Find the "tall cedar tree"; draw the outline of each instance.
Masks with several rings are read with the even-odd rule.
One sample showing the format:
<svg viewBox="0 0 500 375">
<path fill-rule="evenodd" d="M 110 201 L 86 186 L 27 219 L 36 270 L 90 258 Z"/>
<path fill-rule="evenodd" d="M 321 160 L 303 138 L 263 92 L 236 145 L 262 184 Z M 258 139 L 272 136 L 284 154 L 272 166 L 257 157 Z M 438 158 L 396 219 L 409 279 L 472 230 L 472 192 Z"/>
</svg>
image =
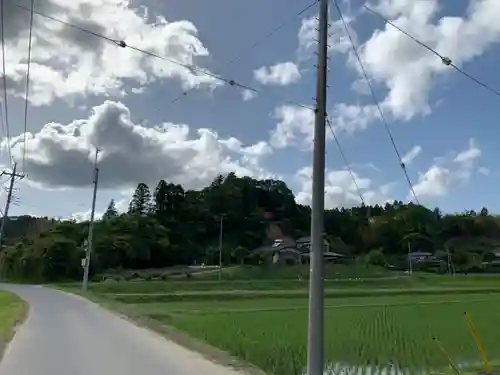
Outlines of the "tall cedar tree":
<svg viewBox="0 0 500 375">
<path fill-rule="evenodd" d="M 151 213 L 151 193 L 149 187 L 144 183 L 139 183 L 132 197 L 129 207 L 128 213 L 138 215 L 146 215 Z"/>
<path fill-rule="evenodd" d="M 118 216 L 118 212 L 116 208 L 116 205 L 114 199 L 112 199 L 109 204 L 104 214 L 103 215 L 103 219 L 105 219 L 105 220 L 114 218 Z"/>
</svg>

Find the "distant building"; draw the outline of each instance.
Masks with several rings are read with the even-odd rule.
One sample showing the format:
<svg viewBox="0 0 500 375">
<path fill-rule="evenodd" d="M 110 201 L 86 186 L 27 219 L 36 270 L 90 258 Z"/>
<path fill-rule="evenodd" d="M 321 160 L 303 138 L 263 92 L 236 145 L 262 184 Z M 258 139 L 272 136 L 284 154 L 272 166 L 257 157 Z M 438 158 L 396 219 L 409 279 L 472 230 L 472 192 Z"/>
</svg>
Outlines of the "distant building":
<svg viewBox="0 0 500 375">
<path fill-rule="evenodd" d="M 427 261 L 432 259 L 433 255 L 432 253 L 428 252 L 414 251 L 416 252 L 409 252 L 407 256 L 408 260 L 417 263 Z"/>
<path fill-rule="evenodd" d="M 298 248 L 307 248 L 310 253 L 311 247 L 311 238 L 309 237 L 302 237 L 298 239 L 297 238 L 296 243 Z M 324 238 L 324 249 L 325 253 L 329 253 L 331 249 L 331 248 L 330 244 L 326 238 Z"/>
<path fill-rule="evenodd" d="M 309 263 L 310 259 L 311 245 L 310 237 L 302 237 L 295 241 L 289 237 L 285 237 L 281 239 L 275 239 L 272 245 L 268 246 L 262 246 L 254 250 L 255 253 L 268 254 L 272 254 L 271 258 L 273 264 L 300 264 Z M 340 258 L 344 258 L 344 255 L 330 251 L 330 243 L 325 239 L 324 242 L 324 258 L 326 262 L 333 262 Z"/>
<path fill-rule="evenodd" d="M 272 264 L 301 264 L 302 259 L 301 255 L 301 251 L 294 245 L 289 245 L 289 246 L 282 244 L 277 240 L 270 246 L 261 246 L 253 250 L 255 253 L 266 254 L 271 254 L 270 260 L 272 261 Z"/>
</svg>

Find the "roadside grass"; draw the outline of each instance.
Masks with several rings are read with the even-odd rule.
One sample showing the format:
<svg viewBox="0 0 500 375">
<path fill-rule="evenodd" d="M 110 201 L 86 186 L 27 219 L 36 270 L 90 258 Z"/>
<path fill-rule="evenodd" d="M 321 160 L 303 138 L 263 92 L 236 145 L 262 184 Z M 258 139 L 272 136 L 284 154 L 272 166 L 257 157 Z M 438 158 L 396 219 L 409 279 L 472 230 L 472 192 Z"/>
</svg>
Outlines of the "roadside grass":
<svg viewBox="0 0 500 375">
<path fill-rule="evenodd" d="M 26 303 L 15 295 L 10 292 L 0 291 L 0 359 L 2 356 L 5 348 L 7 344 L 13 336 L 15 326 L 24 319 L 28 307 Z"/>
<path fill-rule="evenodd" d="M 242 291 L 279 291 L 308 290 L 308 280 L 277 279 L 227 280 L 223 279 L 222 281 L 202 281 L 198 280 L 186 281 L 169 280 L 163 281 L 118 281 L 110 280 L 102 282 L 95 282 L 89 283 L 89 290 L 96 293 L 135 293 L 139 294 L 160 293 L 209 292 Z M 350 288 L 354 289 L 415 288 L 431 288 L 442 287 L 459 288 L 500 287 L 500 277 L 452 277 L 420 274 L 416 274 L 410 277 L 397 275 L 374 278 L 344 278 L 332 280 L 325 280 L 325 289 L 345 289 Z M 67 290 L 78 291 L 81 287 L 80 283 L 62 283 L 57 285 Z"/>
</svg>

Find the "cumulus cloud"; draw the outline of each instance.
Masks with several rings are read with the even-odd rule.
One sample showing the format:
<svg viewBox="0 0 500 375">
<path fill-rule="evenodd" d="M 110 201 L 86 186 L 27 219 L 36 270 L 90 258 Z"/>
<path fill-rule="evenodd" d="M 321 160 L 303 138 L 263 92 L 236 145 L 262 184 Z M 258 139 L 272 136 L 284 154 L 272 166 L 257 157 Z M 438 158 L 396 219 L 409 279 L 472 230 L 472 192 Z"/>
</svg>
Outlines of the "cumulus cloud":
<svg viewBox="0 0 500 375">
<path fill-rule="evenodd" d="M 70 215 L 69 219 L 74 220 L 77 222 L 82 222 L 89 221 L 91 216 L 91 210 L 86 210 L 88 211 L 76 212 Z M 95 212 L 94 217 L 95 220 L 101 220 L 104 214 L 104 212 Z"/>
<path fill-rule="evenodd" d="M 388 120 L 409 120 L 418 115 L 425 115 L 431 112 L 432 106 L 429 102 L 429 95 L 436 77 L 452 72 L 452 68 L 444 65 L 441 60 L 387 23 L 382 29 L 375 29 L 371 34 L 358 48 L 359 54 L 372 85 L 386 89 L 386 95 L 380 97 L 380 106 Z M 481 55 L 491 46 L 500 41 L 500 23 L 495 21 L 500 15 L 500 2 L 493 0 L 471 0 L 463 17 L 440 15 L 441 9 L 437 0 L 400 1 L 396 0 L 375 0 L 371 6 L 377 10 L 399 27 L 407 31 L 443 55 L 450 57 L 457 66 L 461 66 Z M 341 103 L 334 106 L 330 114 L 339 130 L 348 132 L 363 131 L 379 117 L 373 104 L 347 104 Z M 347 54 L 347 64 L 357 72 L 357 77 L 351 85 L 357 93 L 366 94 L 370 91 L 340 19 L 330 20 L 329 52 Z M 312 57 L 317 47 L 317 17 L 304 18 L 298 34 L 299 44 L 299 57 L 306 59 Z M 360 16 L 348 10 L 343 12 L 356 45 L 358 37 L 352 25 Z"/>
<path fill-rule="evenodd" d="M 489 168 L 485 167 L 480 167 L 479 169 L 478 167 L 478 172 L 483 175 L 485 176 L 489 176 L 491 174 L 491 170 Z"/>
<path fill-rule="evenodd" d="M 334 105 L 333 111 L 331 112 L 332 124 L 337 130 L 344 131 L 348 133 L 365 130 L 374 120 L 380 116 L 377 107 L 374 105 L 348 105 L 343 103 L 339 103 Z"/>
<path fill-rule="evenodd" d="M 402 162 L 406 165 L 410 165 L 417 156 L 419 156 L 422 151 L 422 147 L 418 145 L 414 145 L 402 158 Z"/>
<path fill-rule="evenodd" d="M 295 63 L 291 62 L 282 62 L 269 67 L 264 66 L 254 71 L 254 77 L 256 81 L 264 85 L 269 85 L 284 86 L 292 84 L 297 82 L 301 79 L 301 74 L 298 67 Z"/>
<path fill-rule="evenodd" d="M 454 63 L 459 66 L 484 53 L 491 45 L 500 41 L 500 23 L 496 22 L 500 14 L 500 3 L 495 0 L 478 0 L 470 1 L 466 14 L 462 17 L 454 16 L 439 16 L 440 7 L 437 0 L 404 1 L 388 0 L 379 0 L 373 6 L 399 27 L 407 31 L 443 55 L 452 58 Z M 442 64 L 440 59 L 391 26 L 386 24 L 383 30 L 375 30 L 371 36 L 360 48 L 360 55 L 369 76 L 386 87 L 389 91 L 382 104 L 396 119 L 408 120 L 418 114 L 428 114 L 431 109 L 427 99 L 435 77 L 454 70 Z M 354 66 L 360 71 L 356 59 L 351 59 Z"/>
<path fill-rule="evenodd" d="M 242 96 L 243 100 L 243 101 L 247 101 L 251 100 L 257 96 L 257 93 L 254 91 L 247 89 L 245 89 L 241 91 Z"/>
<path fill-rule="evenodd" d="M 435 163 L 424 173 L 420 173 L 418 182 L 414 187 L 417 197 L 436 197 L 443 196 L 451 190 L 455 185 L 465 183 L 469 181 L 474 170 L 475 161 L 481 156 L 481 151 L 476 144 L 474 139 L 469 140 L 468 148 L 460 152 L 451 158 L 443 157 L 437 159 Z"/>
<path fill-rule="evenodd" d="M 162 79 L 175 78 L 184 89 L 200 86 L 212 88 L 221 83 L 203 73 L 126 48 L 120 48 L 111 42 L 82 32 L 76 29 L 35 14 L 33 32 L 30 100 L 33 105 L 49 105 L 57 98 L 68 100 L 77 96 L 98 95 L 125 95 L 126 90 Z M 93 0 L 37 0 L 36 11 L 107 36 L 115 40 L 124 40 L 129 44 L 189 66 L 196 66 L 201 58 L 210 54 L 198 37 L 198 30 L 193 23 L 183 20 L 169 22 L 162 16 L 150 15 L 146 7 L 134 8 L 128 0 L 102 0 L 97 2 Z M 16 7 L 14 2 L 6 1 L 4 8 L 8 92 L 19 97 L 24 95 L 28 38 L 29 12 Z M 29 8 L 31 1 L 21 0 L 15 3 Z"/>
<path fill-rule="evenodd" d="M 88 118 L 75 120 L 68 124 L 48 123 L 36 134 L 27 133 L 25 170 L 31 182 L 50 188 L 88 186 L 92 183 L 93 155 L 95 147 L 100 148 L 99 160 L 100 176 L 99 183 L 101 187 L 119 189 L 134 187 L 139 182 L 154 183 L 161 179 L 181 184 L 188 188 L 199 188 L 207 185 L 219 174 L 234 172 L 239 175 L 247 175 L 259 178 L 270 175 L 260 164 L 262 157 L 272 151 L 265 141 L 248 146 L 235 138 L 222 139 L 212 130 L 204 128 L 193 131 L 185 124 L 164 123 L 149 127 L 134 123 L 128 108 L 120 102 L 107 101 L 103 104 L 95 107 Z M 23 150 L 22 134 L 12 140 L 12 151 L 14 159 L 20 160 Z"/>
<path fill-rule="evenodd" d="M 317 50 L 318 26 L 318 15 L 314 15 L 303 19 L 298 34 L 299 47 L 298 51 L 300 60 L 312 57 Z M 352 49 L 352 46 L 344 27 L 343 22 L 339 19 L 336 20 L 330 19 L 329 23 L 328 52 L 331 53 L 337 52 L 341 53 L 345 53 Z M 357 35 L 355 31 L 352 27 L 352 22 L 356 19 L 349 15 L 345 15 L 344 18 L 355 43 L 357 39 Z"/>
<path fill-rule="evenodd" d="M 348 170 L 327 170 L 325 177 L 325 208 L 346 207 L 361 206 L 361 198 Z M 363 198 L 366 204 L 382 204 L 390 200 L 389 195 L 392 189 L 392 184 L 388 184 L 378 187 L 374 187 L 371 179 L 361 176 L 353 171 L 354 178 L 362 193 Z M 300 190 L 296 197 L 296 201 L 301 204 L 310 205 L 312 201 L 311 181 L 312 175 L 312 167 L 304 167 L 297 171 L 295 177 L 298 181 L 300 185 Z"/>
<path fill-rule="evenodd" d="M 297 147 L 303 150 L 310 150 L 312 146 L 314 131 L 314 127 L 315 115 L 313 111 L 307 108 L 290 105 L 283 105 L 276 108 L 273 113 L 273 117 L 277 122 L 275 129 L 271 131 L 270 138 L 270 142 L 271 146 L 276 148 Z M 326 132 L 326 139 L 332 139 L 331 132 Z"/>
</svg>

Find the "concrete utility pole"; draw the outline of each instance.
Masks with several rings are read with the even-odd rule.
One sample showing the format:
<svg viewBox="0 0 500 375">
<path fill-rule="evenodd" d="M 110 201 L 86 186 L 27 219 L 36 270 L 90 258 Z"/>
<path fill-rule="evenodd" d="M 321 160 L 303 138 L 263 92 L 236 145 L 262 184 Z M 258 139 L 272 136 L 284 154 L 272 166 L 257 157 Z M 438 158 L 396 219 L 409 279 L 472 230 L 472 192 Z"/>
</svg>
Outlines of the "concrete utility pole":
<svg viewBox="0 0 500 375">
<path fill-rule="evenodd" d="M 320 0 L 318 39 L 318 48 L 316 94 L 316 103 L 314 136 L 312 191 L 311 240 L 310 281 L 309 302 L 308 333 L 307 375 L 323 375 L 324 367 L 324 243 L 323 239 L 324 215 L 325 162 L 326 89 L 327 83 L 328 6 L 329 0 Z"/>
<path fill-rule="evenodd" d="M 220 282 L 222 278 L 222 255 L 223 235 L 223 217 L 221 214 L 220 219 L 220 224 L 219 243 L 219 271 L 218 278 Z"/>
<path fill-rule="evenodd" d="M 2 249 L 2 242 L 4 234 L 6 222 L 8 217 L 9 210 L 12 198 L 15 177 L 19 177 L 20 179 L 24 178 L 24 174 L 17 174 L 17 163 L 14 163 L 12 172 L 8 172 L 4 171 L 0 174 L 0 176 L 5 175 L 10 176 L 10 181 L 8 193 L 4 211 L 4 215 L 0 227 L 0 252 Z"/>
<path fill-rule="evenodd" d="M 86 252 L 86 256 L 84 259 L 84 273 L 82 285 L 82 291 L 86 291 L 88 286 L 88 282 L 90 267 L 91 255 L 92 249 L 93 233 L 95 210 L 96 198 L 98 183 L 98 177 L 99 171 L 97 165 L 98 154 L 100 150 L 96 149 L 94 165 L 94 176 L 93 185 L 94 183 L 93 195 L 91 213 L 89 226 L 89 230 L 87 242 Z"/>
</svg>

